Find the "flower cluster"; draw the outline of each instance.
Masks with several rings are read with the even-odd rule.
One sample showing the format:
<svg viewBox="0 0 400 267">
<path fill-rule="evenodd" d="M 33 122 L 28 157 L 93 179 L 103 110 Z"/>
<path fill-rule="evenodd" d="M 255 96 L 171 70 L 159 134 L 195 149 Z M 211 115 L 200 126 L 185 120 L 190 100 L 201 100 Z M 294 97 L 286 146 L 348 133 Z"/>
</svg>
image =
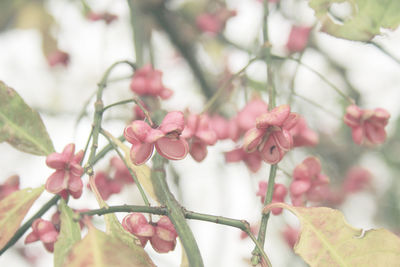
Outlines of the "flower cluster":
<svg viewBox="0 0 400 267">
<path fill-rule="evenodd" d="M 162 72 L 158 70 L 154 70 L 150 63 L 146 65 L 139 69 L 135 71 L 135 73 L 131 81 L 130 87 L 133 92 L 140 96 L 151 96 L 155 97 L 159 96 L 163 99 L 167 99 L 171 97 L 173 93 L 173 91 L 165 87 L 162 83 Z"/>
<path fill-rule="evenodd" d="M 162 216 L 156 224 L 150 224 L 142 213 L 131 213 L 124 218 L 122 222 L 124 229 L 136 236 L 140 241 L 141 245 L 144 247 L 150 239 L 150 242 L 155 251 L 159 253 L 166 253 L 175 249 L 176 243 L 177 233 L 170 219 L 166 216 Z"/>
<path fill-rule="evenodd" d="M 387 124 L 390 117 L 390 115 L 386 110 L 381 108 L 377 108 L 373 110 L 364 110 L 355 105 L 351 105 L 346 109 L 346 113 L 344 117 L 344 121 L 352 130 L 352 137 L 354 142 L 359 145 L 366 144 L 374 145 L 383 143 L 386 138 L 386 133 L 384 128 Z"/>
<path fill-rule="evenodd" d="M 52 252 L 53 252 L 54 248 L 54 244 L 57 240 L 58 235 L 59 233 L 54 226 L 52 222 L 38 218 L 32 224 L 32 232 L 26 236 L 25 240 L 25 244 L 31 243 L 39 240 L 43 242 L 43 244 L 47 251 Z"/>
<path fill-rule="evenodd" d="M 184 117 L 182 112 L 176 111 L 168 113 L 164 118 L 160 126 L 156 129 L 151 128 L 146 122 L 138 120 L 133 121 L 132 123 L 125 128 L 124 133 L 126 140 L 132 144 L 130 155 L 132 162 L 137 165 L 140 165 L 144 163 L 150 158 L 155 147 L 158 153 L 165 158 L 173 160 L 179 160 L 184 158 L 187 154 L 189 150 L 189 146 L 186 140 L 180 136 L 184 128 Z"/>
<path fill-rule="evenodd" d="M 285 186 L 285 185 L 277 183 L 274 185 L 274 189 L 271 203 L 280 202 L 284 202 L 284 199 L 287 194 L 287 190 Z M 263 181 L 259 182 L 259 189 L 256 195 L 261 197 L 261 203 L 264 203 L 267 190 L 268 186 L 267 182 Z M 278 215 L 282 213 L 282 208 L 272 208 L 271 211 L 274 215 Z"/>
<path fill-rule="evenodd" d="M 282 105 L 271 110 L 257 117 L 256 122 L 256 126 L 247 131 L 244 137 L 244 142 L 243 147 L 246 152 L 250 152 L 259 151 L 263 160 L 270 164 L 276 164 L 282 159 L 286 152 L 290 150 L 293 146 L 293 138 L 289 131 L 290 129 L 294 127 L 297 122 L 298 116 L 296 113 L 291 113 L 289 105 Z"/>
<path fill-rule="evenodd" d="M 47 166 L 57 170 L 47 179 L 45 187 L 48 192 L 61 195 L 65 200 L 69 194 L 75 198 L 79 198 L 82 193 L 83 184 L 81 178 L 84 170 L 80 164 L 83 157 L 83 149 L 74 155 L 75 149 L 75 144 L 68 144 L 64 149 L 62 153 L 57 153 L 55 152 L 47 156 L 46 161 Z"/>
<path fill-rule="evenodd" d="M 18 190 L 19 190 L 19 185 L 20 185 L 19 181 L 19 177 L 18 175 L 14 175 L 7 178 L 7 179 L 4 183 L 0 185 L 0 200 L 4 199 L 6 197 L 12 193 Z"/>
<path fill-rule="evenodd" d="M 317 158 L 313 157 L 308 157 L 300 164 L 296 166 L 293 172 L 293 180 L 290 186 L 289 190 L 293 205 L 298 206 L 304 206 L 307 200 L 318 202 L 324 199 L 324 194 L 326 186 L 329 182 L 329 178 L 325 175 L 321 173 L 321 163 Z"/>
</svg>

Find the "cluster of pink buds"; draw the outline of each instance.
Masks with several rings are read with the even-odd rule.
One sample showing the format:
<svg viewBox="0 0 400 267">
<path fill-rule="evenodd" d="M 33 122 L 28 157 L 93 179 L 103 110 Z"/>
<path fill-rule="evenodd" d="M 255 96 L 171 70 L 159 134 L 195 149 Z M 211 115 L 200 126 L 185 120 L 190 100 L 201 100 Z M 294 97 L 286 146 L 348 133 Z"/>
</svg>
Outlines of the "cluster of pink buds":
<svg viewBox="0 0 400 267">
<path fill-rule="evenodd" d="M 124 185 L 134 183 L 134 181 L 128 169 L 124 163 L 121 159 L 117 157 L 110 158 L 110 167 L 108 172 L 102 171 L 96 172 L 94 179 L 96 187 L 98 190 L 101 196 L 106 201 L 111 195 L 120 193 Z M 92 189 L 88 183 L 87 188 Z"/>
<path fill-rule="evenodd" d="M 59 233 L 55 228 L 52 222 L 38 218 L 32 224 L 32 232 L 26 236 L 25 240 L 25 244 L 31 243 L 39 240 L 43 242 L 43 244 L 47 251 L 52 252 L 53 252 L 54 248 L 54 244 L 57 240 L 58 235 Z"/>
<path fill-rule="evenodd" d="M 290 186 L 290 194 L 292 201 L 293 205 L 298 206 L 304 206 L 307 200 L 318 202 L 324 200 L 325 198 L 326 187 L 329 182 L 329 178 L 325 175 L 321 173 L 321 163 L 317 158 L 313 157 L 308 157 L 300 164 L 296 166 L 293 172 L 293 180 Z"/>
<path fill-rule="evenodd" d="M 244 142 L 243 147 L 246 152 L 250 152 L 259 151 L 263 160 L 270 164 L 276 164 L 282 159 L 286 152 L 290 150 L 293 146 L 293 138 L 289 131 L 296 125 L 298 117 L 297 113 L 291 113 L 289 105 L 282 105 L 271 110 L 257 117 L 256 122 L 256 126 L 247 131 L 244 137 Z"/>
<path fill-rule="evenodd" d="M 82 193 L 83 184 L 81 178 L 84 170 L 80 164 L 83 157 L 83 149 L 74 155 L 75 149 L 75 144 L 68 144 L 64 149 L 62 153 L 57 153 L 55 152 L 47 156 L 46 161 L 47 166 L 57 170 L 47 179 L 45 187 L 48 192 L 61 195 L 65 200 L 69 194 L 75 198 L 79 198 Z"/>
<path fill-rule="evenodd" d="M 290 53 L 299 52 L 300 52 L 304 50 L 307 45 L 309 38 L 310 33 L 312 28 L 310 27 L 306 27 L 292 26 L 286 46 Z"/>
<path fill-rule="evenodd" d="M 160 126 L 156 129 L 151 128 L 146 122 L 138 120 L 133 121 L 132 123 L 125 128 L 124 133 L 126 140 L 132 144 L 130 155 L 132 162 L 137 165 L 145 163 L 151 156 L 155 146 L 158 153 L 165 158 L 172 160 L 179 160 L 184 158 L 187 154 L 189 150 L 189 146 L 187 142 L 181 135 L 185 125 L 183 113 L 178 111 L 174 111 L 168 113 L 163 120 Z"/>
<path fill-rule="evenodd" d="M 154 70 L 151 64 L 146 64 L 141 68 L 135 71 L 135 73 L 131 81 L 130 87 L 133 92 L 140 96 L 151 96 L 155 97 L 159 96 L 163 99 L 167 99 L 171 97 L 173 93 L 173 91 L 165 87 L 162 83 L 162 72 L 158 70 Z"/>
<path fill-rule="evenodd" d="M 284 202 L 284 199 L 287 194 L 287 190 L 285 186 L 285 185 L 277 183 L 274 186 L 272 201 L 271 203 L 282 202 Z M 259 182 L 259 189 L 256 195 L 261 197 L 261 203 L 264 203 L 267 190 L 268 186 L 267 182 L 263 181 Z M 272 208 L 271 211 L 274 215 L 278 215 L 282 213 L 282 208 Z"/>
<path fill-rule="evenodd" d="M 109 24 L 118 19 L 118 16 L 114 14 L 112 14 L 108 12 L 98 13 L 94 12 L 90 12 L 85 16 L 91 21 L 98 21 L 102 20 L 103 21 L 107 24 Z"/>
<path fill-rule="evenodd" d="M 151 244 L 155 251 L 159 253 L 166 253 L 175 249 L 176 243 L 177 233 L 170 219 L 166 216 L 162 216 L 156 224 L 150 224 L 142 213 L 131 213 L 124 218 L 122 222 L 122 226 L 129 232 L 138 237 L 143 247 L 146 245 L 149 240 Z"/>
<path fill-rule="evenodd" d="M 197 16 L 196 20 L 196 24 L 199 29 L 203 32 L 207 33 L 211 35 L 216 35 L 222 32 L 228 19 L 232 17 L 236 16 L 237 12 L 234 10 L 229 10 L 225 8 L 220 9 L 214 13 L 203 13 Z"/>
<path fill-rule="evenodd" d="M 186 125 L 182 133 L 182 138 L 188 139 L 190 146 L 190 154 L 196 161 L 200 162 L 208 155 L 207 146 L 215 144 L 217 140 L 217 136 L 215 132 L 211 127 L 210 123 L 211 123 L 210 119 L 207 115 L 203 115 L 189 114 Z"/>
<path fill-rule="evenodd" d="M 54 67 L 58 65 L 66 66 L 69 64 L 70 58 L 69 54 L 65 52 L 60 50 L 56 50 L 48 55 L 47 57 L 47 61 L 50 67 Z"/>
<path fill-rule="evenodd" d="M 18 175 L 14 175 L 7 178 L 7 179 L 4 183 L 0 185 L 0 200 L 4 199 L 6 197 L 12 193 L 19 190 L 19 177 Z"/>
<path fill-rule="evenodd" d="M 383 143 L 386 138 L 386 133 L 384 128 L 387 124 L 390 117 L 390 115 L 386 110 L 381 108 L 377 108 L 373 110 L 364 110 L 355 105 L 351 105 L 346 109 L 346 113 L 344 117 L 344 121 L 352 130 L 352 137 L 354 142 L 359 145 L 366 144 L 374 145 Z"/>
</svg>

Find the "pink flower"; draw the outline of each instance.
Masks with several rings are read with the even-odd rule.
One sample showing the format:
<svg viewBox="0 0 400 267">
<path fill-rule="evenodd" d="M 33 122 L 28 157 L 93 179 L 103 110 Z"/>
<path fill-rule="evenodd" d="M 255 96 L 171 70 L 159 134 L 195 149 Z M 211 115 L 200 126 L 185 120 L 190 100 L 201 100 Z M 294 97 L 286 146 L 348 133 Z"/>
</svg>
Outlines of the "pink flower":
<svg viewBox="0 0 400 267">
<path fill-rule="evenodd" d="M 65 52 L 60 50 L 56 50 L 48 55 L 47 57 L 47 61 L 50 67 L 54 67 L 58 65 L 68 66 L 70 58 L 69 54 Z"/>
<path fill-rule="evenodd" d="M 163 99 L 167 99 L 173 95 L 173 91 L 169 89 L 164 87 L 162 83 L 162 72 L 158 70 L 154 70 L 150 63 L 141 68 L 136 71 L 131 81 L 130 87 L 133 92 L 140 96 L 148 95 L 156 97 L 158 96 Z"/>
<path fill-rule="evenodd" d="M 61 195 L 64 199 L 70 194 L 75 198 L 79 198 L 82 193 L 83 184 L 81 179 L 84 169 L 79 165 L 83 157 L 83 150 L 79 151 L 75 156 L 74 154 L 75 148 L 75 144 L 68 144 L 64 149 L 62 153 L 57 153 L 55 152 L 47 156 L 46 161 L 47 166 L 57 170 L 47 179 L 45 187 L 48 192 Z"/>
<path fill-rule="evenodd" d="M 120 158 L 115 156 L 110 159 L 110 164 L 114 173 L 114 180 L 118 181 L 121 185 L 125 184 L 129 184 L 134 183 L 133 177 L 131 175 L 128 168 Z"/>
<path fill-rule="evenodd" d="M 287 189 L 286 188 L 283 184 L 276 183 L 274 186 L 272 201 L 271 203 L 282 202 L 284 202 L 284 199 L 287 193 Z M 259 182 L 259 189 L 256 195 L 261 197 L 261 203 L 264 203 L 267 190 L 268 186 L 267 182 L 263 181 Z M 271 211 L 274 215 L 278 215 L 282 213 L 282 208 L 272 208 Z"/>
<path fill-rule="evenodd" d="M 387 124 L 390 117 L 390 114 L 385 110 L 381 108 L 377 108 L 373 110 L 363 110 L 355 105 L 351 105 L 346 109 L 346 113 L 344 117 L 344 121 L 352 130 L 352 136 L 353 140 L 356 144 L 361 145 L 365 143 L 373 145 L 380 144 L 384 142 L 386 138 L 386 133 L 384 128 Z"/>
<path fill-rule="evenodd" d="M 57 240 L 58 234 L 59 234 L 56 230 L 53 224 L 49 221 L 44 220 L 39 218 L 35 220 L 32 224 L 32 232 L 26 236 L 25 240 L 25 244 L 31 243 L 39 240 L 43 242 L 43 244 L 45 247 L 49 252 L 53 252 L 54 248 L 54 244 Z"/>
<path fill-rule="evenodd" d="M 192 114 L 188 117 L 186 126 L 182 134 L 183 138 L 189 139 L 190 147 L 190 154 L 196 161 L 201 162 L 206 156 L 208 152 L 206 147 L 209 145 L 214 145 L 217 140 L 217 135 L 211 127 L 211 123 L 210 118 L 206 115 L 198 115 Z"/>
<path fill-rule="evenodd" d="M 308 128 L 306 121 L 303 117 L 299 116 L 299 118 L 297 124 L 289 131 L 291 134 L 293 138 L 293 143 L 294 147 L 307 146 L 314 146 L 319 143 L 319 138 L 318 134 L 314 131 Z"/>
<path fill-rule="evenodd" d="M 189 150 L 189 146 L 186 140 L 180 137 L 184 127 L 184 120 L 183 113 L 178 111 L 174 111 L 168 113 L 163 120 L 160 126 L 156 129 L 151 128 L 146 122 L 137 120 L 133 122 L 125 128 L 124 133 L 126 140 L 132 144 L 130 155 L 132 162 L 136 165 L 140 165 L 146 162 L 151 156 L 155 146 L 156 149 L 159 154 L 164 157 L 171 160 L 179 160 L 184 158 L 187 154 Z"/>
<path fill-rule="evenodd" d="M 282 159 L 286 152 L 292 148 L 293 144 L 292 136 L 289 131 L 297 123 L 298 115 L 290 112 L 290 107 L 287 105 L 282 105 L 257 117 L 256 122 L 256 127 L 250 129 L 245 133 L 243 147 L 246 152 L 250 152 L 259 151 L 263 160 L 270 164 L 276 164 Z"/>
<path fill-rule="evenodd" d="M 346 193 L 355 193 L 360 191 L 370 186 L 370 185 L 372 178 L 372 174 L 367 170 L 361 167 L 353 167 L 347 172 L 346 177 L 343 184 L 343 191 Z"/>
<path fill-rule="evenodd" d="M 4 183 L 0 185 L 0 200 L 4 199 L 6 197 L 12 193 L 19 190 L 19 177 L 18 175 L 14 175 L 7 178 L 7 179 Z"/>
<path fill-rule="evenodd" d="M 129 232 L 139 238 L 142 247 L 146 247 L 145 246 L 148 240 L 154 236 L 155 232 L 155 227 L 148 223 L 148 222 L 144 215 L 140 213 L 131 213 L 124 218 L 122 222 L 122 227 Z"/>
<path fill-rule="evenodd" d="M 112 179 L 104 172 L 99 171 L 95 175 L 95 179 L 94 177 L 95 184 L 101 196 L 104 200 L 106 200 L 113 194 L 117 194 L 121 192 L 122 188 L 122 184 L 118 181 L 114 179 Z M 89 184 L 88 187 L 90 188 Z"/>
<path fill-rule="evenodd" d="M 293 172 L 293 180 L 290 186 L 290 194 L 292 201 L 293 205 L 298 206 L 304 206 L 307 200 L 314 201 L 322 201 L 325 197 L 326 191 L 326 187 L 329 182 L 329 178 L 325 175 L 321 173 L 321 166 L 320 162 L 317 158 L 313 157 L 307 157 L 301 164 L 297 165 Z"/>
<path fill-rule="evenodd" d="M 292 53 L 296 52 L 300 52 L 304 50 L 308 42 L 310 32 L 312 28 L 310 27 L 306 27 L 292 26 L 291 32 L 290 32 L 288 41 L 286 45 L 287 49 Z"/>
<path fill-rule="evenodd" d="M 260 153 L 257 151 L 249 153 L 247 153 L 242 149 L 244 148 L 239 148 L 225 153 L 225 158 L 226 162 L 238 162 L 243 161 L 250 170 L 251 171 L 255 173 L 261 168 L 261 163 L 262 161 Z"/>
<path fill-rule="evenodd" d="M 157 223 L 155 227 L 155 232 L 153 236 L 151 237 L 150 241 L 155 251 L 159 253 L 166 253 L 170 251 L 175 250 L 174 249 L 176 245 L 176 239 L 178 235 L 174 227 L 174 226 L 170 220 L 167 216 L 162 216 Z"/>
</svg>

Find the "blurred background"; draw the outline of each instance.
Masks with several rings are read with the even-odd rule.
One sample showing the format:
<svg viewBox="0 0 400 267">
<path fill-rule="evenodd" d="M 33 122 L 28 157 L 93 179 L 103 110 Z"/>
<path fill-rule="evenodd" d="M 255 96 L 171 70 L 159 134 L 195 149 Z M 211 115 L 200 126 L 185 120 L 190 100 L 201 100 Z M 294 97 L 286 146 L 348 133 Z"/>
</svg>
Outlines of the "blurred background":
<svg viewBox="0 0 400 267">
<path fill-rule="evenodd" d="M 0 79 L 18 92 L 28 105 L 40 112 L 57 152 L 61 151 L 66 144 L 73 142 L 79 150 L 83 148 L 90 132 L 93 113 L 93 95 L 104 72 L 115 61 L 128 59 L 141 65 L 151 63 L 163 73 L 162 80 L 165 86 L 175 92 L 171 98 L 160 101 L 164 110 L 189 110 L 194 113 L 200 113 L 210 97 L 222 83 L 234 75 L 259 53 L 262 43 L 263 3 L 257 0 L 197 1 L 171 0 L 161 4 L 161 0 L 144 1 L 106 0 L 88 1 L 68 0 L 0 1 Z M 335 38 L 319 31 L 320 26 L 306 1 L 295 0 L 270 1 L 269 36 L 273 54 L 282 57 L 300 58 L 303 63 L 319 73 L 356 101 L 357 105 L 365 109 L 385 108 L 391 115 L 387 129 L 388 140 L 382 145 L 370 148 L 357 146 L 352 140 L 350 128 L 344 124 L 342 119 L 348 103 L 314 72 L 292 60 L 276 60 L 273 64 L 278 104 L 291 103 L 292 110 L 301 114 L 307 121 L 309 128 L 318 133 L 319 143 L 315 146 L 297 148 L 288 153 L 280 164 L 276 181 L 289 186 L 293 169 L 308 156 L 316 156 L 321 160 L 323 172 L 330 177 L 331 189 L 339 194 L 338 201 L 324 201 L 308 205 L 326 205 L 340 209 L 352 226 L 365 229 L 384 227 L 396 233 L 400 233 L 400 156 L 400 127 L 398 102 L 400 98 L 400 31 L 387 31 L 367 44 Z M 226 163 L 224 153 L 239 146 L 231 140 L 224 140 L 209 148 L 207 158 L 199 163 L 188 157 L 184 160 L 170 163 L 168 180 L 177 197 L 188 210 L 246 220 L 255 226 L 259 223 L 262 204 L 256 195 L 259 181 L 268 181 L 269 165 L 264 163 L 258 172 L 253 173 L 242 163 Z M 249 238 L 241 239 L 239 230 L 202 221 L 190 221 L 206 266 L 248 266 L 254 245 Z M 252 98 L 257 97 L 267 102 L 266 83 L 266 66 L 262 60 L 255 60 L 244 72 L 233 80 L 231 88 L 223 93 L 209 112 L 231 118 Z M 20 188 L 41 186 L 52 172 L 45 164 L 45 158 L 23 153 L 16 150 L 6 143 L 0 143 L 0 184 L 12 175 L 20 175 Z M 286 212 L 270 219 L 267 232 L 266 251 L 274 266 L 306 266 L 294 253 L 284 234 L 288 227 L 298 227 L 298 222 L 291 214 Z M 15 246 L 0 257 L 0 266 L 52 266 L 52 256 L 38 242 L 24 247 L 22 238 Z M 103 97 L 105 105 L 132 97 L 130 87 L 131 69 L 119 66 L 114 72 Z M 103 126 L 115 136 L 120 136 L 124 128 L 134 117 L 133 103 L 107 111 Z M 173 252 L 159 255 L 148 245 L 146 249 L 157 266 L 180 266 L 181 248 L 179 244 Z M 111 196 L 107 202 L 111 204 L 143 204 L 135 185 L 128 185 L 120 194 Z M 367 170 L 363 182 L 357 189 L 344 193 L 343 185 L 348 177 L 348 171 L 356 166 Z M 296 50 L 290 46 L 290 36 L 294 26 L 310 28 L 307 46 Z M 69 201 L 73 208 L 98 208 L 92 191 L 85 188 L 82 198 Z M 35 204 L 28 217 L 50 198 L 52 194 L 44 193 Z M 337 5 L 331 10 L 336 14 L 346 16 L 349 8 L 345 5 Z M 113 152 L 96 165 L 95 170 L 106 169 Z M 103 228 L 101 217 L 94 217 L 95 224 Z M 215 18 L 201 21 L 205 14 Z M 55 209 L 44 216 L 48 220 Z M 100 139 L 100 148 L 107 142 Z M 126 214 L 117 214 L 121 220 Z"/>
</svg>

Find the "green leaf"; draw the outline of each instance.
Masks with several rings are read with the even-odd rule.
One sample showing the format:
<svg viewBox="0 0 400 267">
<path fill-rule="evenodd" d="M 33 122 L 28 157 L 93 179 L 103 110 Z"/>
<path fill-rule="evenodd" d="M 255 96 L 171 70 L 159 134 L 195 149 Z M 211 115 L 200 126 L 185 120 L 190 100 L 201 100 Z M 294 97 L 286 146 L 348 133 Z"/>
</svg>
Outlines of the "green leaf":
<svg viewBox="0 0 400 267">
<path fill-rule="evenodd" d="M 117 238 L 108 235 L 88 224 L 89 229 L 88 234 L 80 241 L 75 244 L 71 250 L 63 266 L 66 267 L 78 267 L 82 266 L 89 267 L 122 267 L 120 266 L 129 267 L 142 267 L 153 266 L 132 252 L 131 248 Z"/>
<path fill-rule="evenodd" d="M 79 223 L 73 220 L 74 212 L 68 207 L 63 199 L 61 199 L 59 207 L 61 213 L 60 217 L 61 223 L 60 233 L 55 244 L 54 251 L 54 267 L 61 267 L 65 260 L 68 253 L 74 244 L 80 240 L 81 240 L 81 235 Z"/>
<path fill-rule="evenodd" d="M 44 186 L 34 189 L 29 188 L 17 191 L 14 192 L 2 200 L 0 202 L 0 249 L 4 247 L 7 243 L 13 236 L 18 229 L 22 221 L 31 207 L 35 200 L 40 196 L 44 189 Z"/>
<path fill-rule="evenodd" d="M 28 106 L 18 94 L 11 88 L 1 81 L 0 82 L 0 142 L 6 142 L 18 149 L 25 152 L 37 155 L 47 155 L 54 152 L 54 148 L 43 123 L 38 113 Z"/>
<path fill-rule="evenodd" d="M 385 229 L 376 229 L 365 231 L 353 227 L 348 224 L 340 211 L 329 208 L 321 207 L 313 207 L 309 208 L 301 207 L 293 207 L 283 203 L 273 203 L 264 208 L 265 213 L 276 207 L 287 209 L 297 216 L 301 224 L 301 231 L 299 239 L 294 249 L 310 266 L 316 266 L 320 267 L 329 266 L 343 266 L 354 267 L 397 266 L 400 262 L 400 238 Z"/>
<path fill-rule="evenodd" d="M 339 38 L 358 41 L 369 41 L 375 36 L 381 34 L 381 28 L 395 30 L 400 24 L 400 0 L 310 0 L 309 6 L 314 9 L 316 17 L 319 19 L 322 24 L 322 31 Z M 351 18 L 345 20 L 340 24 L 333 21 L 333 20 L 329 15 L 330 6 L 335 3 L 348 3 L 352 8 L 352 13 Z"/>
</svg>

